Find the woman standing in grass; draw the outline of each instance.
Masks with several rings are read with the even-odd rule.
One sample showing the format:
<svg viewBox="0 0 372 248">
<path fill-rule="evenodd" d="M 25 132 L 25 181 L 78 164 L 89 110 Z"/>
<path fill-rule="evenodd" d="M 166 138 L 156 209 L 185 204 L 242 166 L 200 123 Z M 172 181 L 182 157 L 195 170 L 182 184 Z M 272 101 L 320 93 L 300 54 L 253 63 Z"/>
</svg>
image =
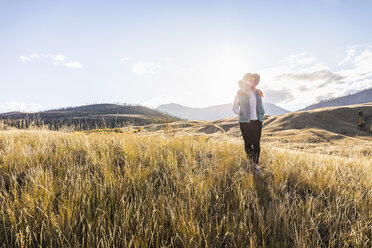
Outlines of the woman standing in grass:
<svg viewBox="0 0 372 248">
<path fill-rule="evenodd" d="M 235 114 L 239 115 L 239 123 L 242 135 L 244 140 L 245 146 L 245 150 L 249 159 L 253 162 L 253 167 L 258 173 L 260 170 L 258 166 L 260 151 L 260 143 L 262 128 L 262 123 L 264 119 L 264 115 L 265 111 L 263 105 L 262 99 L 263 95 L 262 91 L 256 88 L 260 80 L 259 74 L 255 74 L 247 73 L 239 82 L 239 89 L 234 100 L 233 111 Z"/>
</svg>

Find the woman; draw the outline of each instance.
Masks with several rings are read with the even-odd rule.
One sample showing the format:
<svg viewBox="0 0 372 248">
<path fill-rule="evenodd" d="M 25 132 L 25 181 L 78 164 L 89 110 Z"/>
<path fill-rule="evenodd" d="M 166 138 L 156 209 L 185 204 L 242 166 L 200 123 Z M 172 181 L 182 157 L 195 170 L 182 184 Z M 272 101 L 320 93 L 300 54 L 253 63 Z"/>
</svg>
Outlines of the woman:
<svg viewBox="0 0 372 248">
<path fill-rule="evenodd" d="M 260 80 L 259 74 L 255 74 L 247 73 L 239 82 L 239 86 L 240 88 L 236 95 L 234 102 L 233 108 L 233 112 L 239 116 L 239 123 L 245 145 L 245 150 L 249 159 L 253 162 L 254 166 L 252 167 L 259 172 L 260 170 L 258 166 L 260 151 L 260 141 L 262 129 L 262 123 L 264 119 L 264 115 L 265 111 L 263 105 L 262 99 L 263 95 L 262 91 L 256 88 Z"/>
</svg>

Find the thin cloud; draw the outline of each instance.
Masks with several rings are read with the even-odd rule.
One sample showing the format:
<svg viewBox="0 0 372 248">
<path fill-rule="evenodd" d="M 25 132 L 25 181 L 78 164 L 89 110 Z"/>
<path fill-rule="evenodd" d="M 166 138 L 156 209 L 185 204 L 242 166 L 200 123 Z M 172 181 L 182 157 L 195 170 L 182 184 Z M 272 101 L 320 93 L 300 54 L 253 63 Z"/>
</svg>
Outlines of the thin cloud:
<svg viewBox="0 0 372 248">
<path fill-rule="evenodd" d="M 60 62 L 64 62 L 68 59 L 67 58 L 65 55 L 61 54 L 57 54 L 53 56 L 54 55 L 50 55 L 50 57 L 56 61 Z"/>
<path fill-rule="evenodd" d="M 339 72 L 341 74 L 347 78 L 351 81 L 356 82 L 356 81 L 369 80 L 371 85 L 372 71 L 372 47 L 369 46 L 360 51 L 355 53 L 352 59 L 349 63 L 350 64 L 348 68 L 349 69 L 344 69 Z"/>
<path fill-rule="evenodd" d="M 156 64 L 155 62 L 149 61 L 143 61 L 145 62 L 141 62 L 134 64 L 132 69 L 133 73 L 137 74 L 138 75 L 153 74 L 157 71 L 156 70 L 160 68 L 160 65 Z"/>
<path fill-rule="evenodd" d="M 24 56 L 20 56 L 20 60 L 23 62 L 26 62 L 32 60 L 28 57 Z"/>
<path fill-rule="evenodd" d="M 355 45 L 351 46 L 348 46 L 346 52 L 347 56 L 341 61 L 337 64 L 339 65 L 343 65 L 352 60 L 352 59 L 355 55 L 356 54 L 356 50 L 357 46 Z"/>
<path fill-rule="evenodd" d="M 293 100 L 294 98 L 294 97 L 290 89 L 286 88 L 282 88 L 284 89 L 275 90 L 277 89 L 269 89 L 265 90 L 265 98 L 264 98 L 266 102 L 275 103 L 287 103 Z"/>
<path fill-rule="evenodd" d="M 288 57 L 282 60 L 283 64 L 265 69 L 260 71 L 262 82 L 260 85 L 266 94 L 266 100 L 279 103 L 281 107 L 289 109 L 301 108 L 314 102 L 337 96 L 347 94 L 344 92 L 353 92 L 362 90 L 371 87 L 372 83 L 372 46 L 367 44 L 363 46 L 359 45 L 353 45 L 346 48 L 346 56 L 337 63 L 335 68 L 331 68 L 317 59 L 308 59 L 307 62 L 316 61 L 316 63 L 305 63 L 306 60 L 300 61 L 304 58 L 311 57 L 304 53 L 296 54 Z M 285 85 L 290 91 L 281 92 L 281 88 Z M 294 99 L 291 94 L 296 96 Z"/>
<path fill-rule="evenodd" d="M 320 70 L 318 71 L 308 72 L 290 73 L 278 75 L 277 78 L 279 80 L 284 80 L 286 79 L 300 81 L 317 81 L 322 80 L 323 82 L 316 87 L 321 88 L 327 86 L 328 84 L 335 83 L 341 84 L 345 82 L 341 81 L 346 78 L 345 77 L 337 73 L 333 72 L 330 70 Z"/>
<path fill-rule="evenodd" d="M 296 90 L 304 92 L 306 91 L 310 91 L 312 89 L 305 86 L 306 85 L 302 85 L 296 88 L 298 89 Z"/>
<path fill-rule="evenodd" d="M 365 50 L 361 52 L 361 54 L 355 57 L 355 60 L 354 60 L 357 65 L 361 65 L 363 62 L 367 61 L 371 61 L 372 57 L 372 51 L 368 49 L 365 49 Z"/>
<path fill-rule="evenodd" d="M 307 65 L 312 63 L 316 61 L 317 59 L 314 57 L 308 57 L 307 53 L 305 52 L 301 52 L 303 53 L 299 53 L 289 56 L 283 60 L 283 61 L 288 63 L 292 65 Z"/>
<path fill-rule="evenodd" d="M 127 62 L 131 59 L 128 57 L 124 57 L 120 59 L 122 62 Z"/>
<path fill-rule="evenodd" d="M 81 62 L 77 61 L 68 61 L 68 57 L 63 54 L 58 54 L 40 55 L 34 52 L 29 56 L 20 56 L 20 60 L 23 62 L 27 62 L 32 61 L 35 59 L 39 59 L 41 57 L 44 59 L 49 59 L 53 65 L 61 65 L 66 67 L 79 69 L 83 67 L 82 66 Z"/>
<path fill-rule="evenodd" d="M 20 60 L 23 62 L 27 62 L 32 60 L 40 58 L 40 57 L 37 53 L 33 52 L 31 55 L 27 56 L 20 56 Z"/>
<path fill-rule="evenodd" d="M 82 68 L 82 64 L 78 61 L 72 61 L 74 62 L 70 62 L 63 64 L 63 65 L 67 67 L 79 69 Z"/>
<path fill-rule="evenodd" d="M 35 53 L 31 54 L 30 58 L 33 59 L 39 58 L 40 57 L 37 53 L 33 52 Z"/>
</svg>

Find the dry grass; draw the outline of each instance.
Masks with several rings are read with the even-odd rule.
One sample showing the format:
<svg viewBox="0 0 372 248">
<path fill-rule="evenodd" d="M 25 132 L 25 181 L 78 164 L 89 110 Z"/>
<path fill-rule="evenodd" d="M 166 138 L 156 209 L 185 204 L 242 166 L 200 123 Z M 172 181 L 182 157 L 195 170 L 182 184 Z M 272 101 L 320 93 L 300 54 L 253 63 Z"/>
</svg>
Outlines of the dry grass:
<svg viewBox="0 0 372 248">
<path fill-rule="evenodd" d="M 0 131 L 0 245 L 11 247 L 61 247 L 290 247 L 343 247 L 347 246 L 368 247 L 372 246 L 372 177 L 371 158 L 367 156 L 352 156 L 346 157 L 308 153 L 276 148 L 263 144 L 261 160 L 265 169 L 259 176 L 245 169 L 247 163 L 241 143 L 224 141 L 218 142 L 207 137 L 161 137 L 119 133 L 67 133 L 38 130 L 34 131 Z"/>
<path fill-rule="evenodd" d="M 367 157 L 371 158 L 372 154 L 372 136 L 357 136 L 351 137 L 334 133 L 320 129 L 308 128 L 310 129 L 303 129 L 299 130 L 293 129 L 274 132 L 268 132 L 265 130 L 262 137 L 262 142 L 271 146 L 279 147 L 289 149 L 291 150 L 304 151 L 308 153 L 332 155 L 343 156 L 341 157 L 357 159 L 359 157 Z"/>
</svg>

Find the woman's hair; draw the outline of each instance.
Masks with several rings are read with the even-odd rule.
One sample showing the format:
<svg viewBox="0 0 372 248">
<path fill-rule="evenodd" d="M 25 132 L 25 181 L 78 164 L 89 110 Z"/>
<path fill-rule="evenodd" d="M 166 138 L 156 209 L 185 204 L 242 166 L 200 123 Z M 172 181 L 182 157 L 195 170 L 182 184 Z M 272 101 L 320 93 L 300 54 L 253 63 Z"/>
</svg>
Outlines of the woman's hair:
<svg viewBox="0 0 372 248">
<path fill-rule="evenodd" d="M 246 81 L 244 80 L 239 80 L 238 84 L 240 89 L 243 89 L 246 84 Z"/>
<path fill-rule="evenodd" d="M 249 73 L 246 73 L 241 80 L 238 81 L 239 88 L 242 89 L 244 88 L 247 83 L 248 83 L 249 79 L 253 78 L 253 74 Z"/>
<path fill-rule="evenodd" d="M 259 83 L 260 79 L 260 75 L 256 73 L 254 74 L 253 75 L 253 76 L 255 80 L 256 85 Z"/>
</svg>

